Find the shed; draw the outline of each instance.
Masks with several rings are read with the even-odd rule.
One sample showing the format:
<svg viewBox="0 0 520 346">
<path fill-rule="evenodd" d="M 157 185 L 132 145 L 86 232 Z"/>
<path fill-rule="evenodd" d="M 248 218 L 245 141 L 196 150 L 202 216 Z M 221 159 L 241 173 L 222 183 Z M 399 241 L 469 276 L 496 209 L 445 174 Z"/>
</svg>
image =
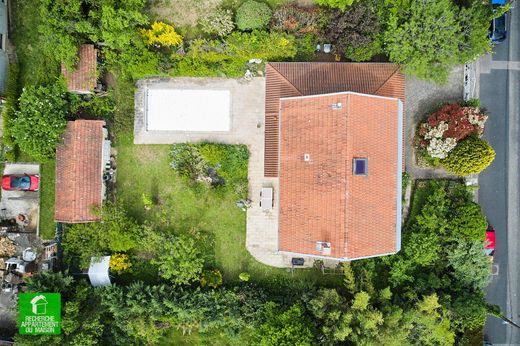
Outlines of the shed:
<svg viewBox="0 0 520 346">
<path fill-rule="evenodd" d="M 57 149 L 56 158 L 56 186 L 55 221 L 66 223 L 78 223 L 98 221 L 100 217 L 93 213 L 93 209 L 101 207 L 105 194 L 106 188 L 102 178 L 107 164 L 110 160 L 110 143 L 107 138 L 108 132 L 104 127 L 106 122 L 99 120 L 78 120 L 68 122 L 66 129 L 62 136 L 61 142 Z"/>
<path fill-rule="evenodd" d="M 73 69 L 68 69 L 63 63 L 61 66 L 61 70 L 67 82 L 68 91 L 76 93 L 85 94 L 91 93 L 95 88 L 97 84 L 97 51 L 93 44 L 83 44 L 78 51 L 78 61 L 76 65 Z"/>
</svg>

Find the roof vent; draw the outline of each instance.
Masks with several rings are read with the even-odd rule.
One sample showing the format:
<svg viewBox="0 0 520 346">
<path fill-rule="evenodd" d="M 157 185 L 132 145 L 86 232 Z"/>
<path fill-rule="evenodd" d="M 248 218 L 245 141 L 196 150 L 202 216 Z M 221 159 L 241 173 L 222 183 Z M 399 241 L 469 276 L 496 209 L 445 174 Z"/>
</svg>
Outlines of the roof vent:
<svg viewBox="0 0 520 346">
<path fill-rule="evenodd" d="M 340 102 L 338 102 L 333 104 L 332 103 L 331 108 L 334 110 L 342 109 L 342 103 Z"/>
<path fill-rule="evenodd" d="M 310 162 L 310 154 L 305 153 L 303 157 L 304 161 L 308 162 L 309 160 Z"/>
<path fill-rule="evenodd" d="M 316 251 L 317 251 L 324 255 L 330 255 L 331 253 L 331 243 L 329 242 L 318 242 L 320 241 L 316 242 Z"/>
</svg>

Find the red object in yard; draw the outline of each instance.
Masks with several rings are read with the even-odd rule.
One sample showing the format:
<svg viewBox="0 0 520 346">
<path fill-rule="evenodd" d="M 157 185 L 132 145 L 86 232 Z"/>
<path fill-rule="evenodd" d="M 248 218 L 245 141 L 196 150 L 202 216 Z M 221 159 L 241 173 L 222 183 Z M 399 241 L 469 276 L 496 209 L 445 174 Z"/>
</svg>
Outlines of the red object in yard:
<svg viewBox="0 0 520 346">
<path fill-rule="evenodd" d="M 486 231 L 486 244 L 484 248 L 485 250 L 486 255 L 493 256 L 495 252 L 495 232 L 494 228 L 490 225 L 488 225 L 488 227 Z"/>
<path fill-rule="evenodd" d="M 20 191 L 39 191 L 39 175 L 17 174 L 12 175 L 4 175 L 2 178 L 2 190 L 13 191 L 13 190 Z"/>
</svg>

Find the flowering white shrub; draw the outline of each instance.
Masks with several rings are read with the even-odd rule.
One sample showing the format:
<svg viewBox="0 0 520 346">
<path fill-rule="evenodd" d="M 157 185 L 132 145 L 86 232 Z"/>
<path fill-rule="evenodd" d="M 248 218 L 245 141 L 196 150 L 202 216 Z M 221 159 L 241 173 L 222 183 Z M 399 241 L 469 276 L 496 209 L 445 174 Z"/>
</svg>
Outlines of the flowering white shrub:
<svg viewBox="0 0 520 346">
<path fill-rule="evenodd" d="M 448 153 L 456 147 L 457 141 L 453 138 L 432 138 L 429 143 L 426 149 L 428 153 L 431 157 L 442 159 L 446 158 Z"/>
<path fill-rule="evenodd" d="M 427 140 L 435 138 L 442 138 L 444 133 L 448 128 L 448 124 L 445 122 L 440 122 L 437 126 L 433 127 L 428 124 L 429 123 L 425 123 L 422 125 L 426 130 L 424 137 L 424 139 L 428 139 Z"/>
<path fill-rule="evenodd" d="M 433 158 L 444 159 L 450 151 L 454 149 L 458 142 L 473 134 L 482 135 L 484 130 L 485 123 L 488 117 L 477 107 L 463 107 L 457 103 L 451 103 L 443 106 L 428 116 L 425 122 L 420 125 L 418 135 L 419 145 L 427 150 L 428 155 Z"/>
</svg>

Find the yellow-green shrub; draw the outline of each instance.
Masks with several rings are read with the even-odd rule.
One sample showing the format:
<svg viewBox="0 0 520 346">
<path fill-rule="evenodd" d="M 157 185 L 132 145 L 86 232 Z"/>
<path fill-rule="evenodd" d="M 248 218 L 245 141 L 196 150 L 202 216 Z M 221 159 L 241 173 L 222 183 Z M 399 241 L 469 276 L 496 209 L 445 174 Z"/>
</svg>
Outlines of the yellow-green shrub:
<svg viewBox="0 0 520 346">
<path fill-rule="evenodd" d="M 145 37 L 149 45 L 162 46 L 168 47 L 181 45 L 182 41 L 182 37 L 177 33 L 172 25 L 167 24 L 163 22 L 154 22 L 149 29 L 142 29 L 141 32 Z"/>
<path fill-rule="evenodd" d="M 495 152 L 488 142 L 476 136 L 471 136 L 460 142 L 448 155 L 445 159 L 441 160 L 441 162 L 448 172 L 461 176 L 464 176 L 472 174 L 478 174 L 491 164 L 495 156 Z"/>
</svg>

